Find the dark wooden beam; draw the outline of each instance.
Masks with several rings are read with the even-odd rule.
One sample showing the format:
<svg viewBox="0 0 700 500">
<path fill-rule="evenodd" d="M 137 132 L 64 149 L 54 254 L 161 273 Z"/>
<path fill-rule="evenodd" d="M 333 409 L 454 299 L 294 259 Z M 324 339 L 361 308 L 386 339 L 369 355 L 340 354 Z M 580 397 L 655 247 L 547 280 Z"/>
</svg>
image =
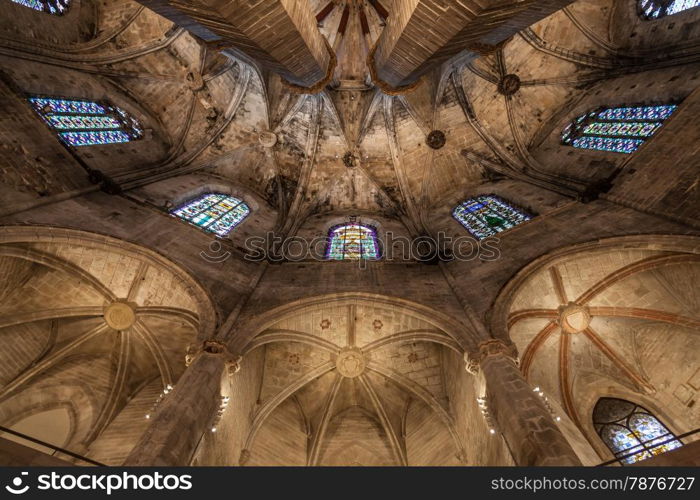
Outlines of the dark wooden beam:
<svg viewBox="0 0 700 500">
<path fill-rule="evenodd" d="M 572 3 L 575 0 L 522 0 L 518 1 L 488 0 L 418 0 L 414 1 L 398 1 L 393 4 L 392 18 L 387 22 L 379 40 L 374 57 L 375 72 L 378 78 L 390 86 L 399 87 L 414 83 L 424 74 L 448 60 L 463 53 L 470 53 L 476 56 L 494 52 L 500 44 L 505 42 L 513 35 Z"/>
<path fill-rule="evenodd" d="M 347 28 L 347 26 L 349 18 L 350 9 L 348 5 L 346 5 L 343 11 L 342 15 L 338 29 L 338 33 L 342 36 L 344 35 Z"/>
<path fill-rule="evenodd" d="M 359 11 L 361 25 L 362 31 L 364 35 L 368 35 L 370 33 L 368 21 L 364 8 L 365 7 L 361 7 Z"/>
<path fill-rule="evenodd" d="M 334 1 L 330 1 L 321 11 L 316 14 L 316 19 L 317 23 L 319 23 L 323 22 L 334 9 L 335 7 L 335 3 Z"/>
<path fill-rule="evenodd" d="M 380 17 L 385 21 L 389 17 L 389 13 L 382 5 L 379 1 L 380 0 L 368 0 L 368 1 L 372 6 Z"/>
<path fill-rule="evenodd" d="M 329 70 L 332 59 L 325 40 L 315 24 L 316 17 L 308 2 L 289 2 L 282 0 L 254 0 L 243 2 L 232 2 L 228 0 L 136 0 L 141 4 L 175 23 L 219 50 L 230 48 L 243 53 L 267 69 L 279 74 L 289 82 L 302 87 L 311 87 L 324 80 Z"/>
</svg>

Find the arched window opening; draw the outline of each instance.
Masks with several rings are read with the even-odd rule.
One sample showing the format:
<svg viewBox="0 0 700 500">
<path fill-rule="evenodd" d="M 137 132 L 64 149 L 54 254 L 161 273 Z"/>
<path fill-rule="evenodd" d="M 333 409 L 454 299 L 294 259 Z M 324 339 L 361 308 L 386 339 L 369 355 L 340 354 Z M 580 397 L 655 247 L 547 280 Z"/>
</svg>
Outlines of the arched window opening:
<svg viewBox="0 0 700 500">
<path fill-rule="evenodd" d="M 622 465 L 632 464 L 680 447 L 683 445 L 671 431 L 650 412 L 637 404 L 625 400 L 614 398 L 601 398 L 597 403 L 593 411 L 593 424 L 598 434 Z"/>
<path fill-rule="evenodd" d="M 603 108 L 595 110 L 578 117 L 566 127 L 562 134 L 562 143 L 576 148 L 630 154 L 634 152 L 647 140 L 656 133 L 663 123 L 677 109 L 677 105 L 661 105 L 657 106 L 646 106 Z"/>
<path fill-rule="evenodd" d="M 516 226 L 531 219 L 530 215 L 521 210 L 517 209 L 496 196 L 492 195 L 481 195 L 466 200 L 453 209 L 453 217 L 459 222 L 478 240 L 484 239 Z"/>
<path fill-rule="evenodd" d="M 85 146 L 123 143 L 142 138 L 143 131 L 138 121 L 123 110 L 106 102 L 33 96 L 28 99 L 32 106 L 50 128 L 57 131 L 59 138 L 66 144 L 70 146 Z"/>
<path fill-rule="evenodd" d="M 695 7 L 700 6 L 700 0 L 640 0 L 638 2 L 640 13 L 644 18 L 649 20 L 658 19 L 670 15 L 676 14 Z"/>
<path fill-rule="evenodd" d="M 188 202 L 184 205 L 173 210 L 171 214 L 207 231 L 214 233 L 220 236 L 224 236 L 241 223 L 251 213 L 248 205 L 240 199 L 228 195 L 217 193 L 208 193 Z"/>
<path fill-rule="evenodd" d="M 55 15 L 62 15 L 66 13 L 70 6 L 71 0 L 12 0 L 13 2 L 35 10 L 44 12 Z"/>
<path fill-rule="evenodd" d="M 331 260 L 358 260 L 362 259 L 375 260 L 380 258 L 380 251 L 377 236 L 377 232 L 375 227 L 357 222 L 355 218 L 351 218 L 350 222 L 334 226 L 329 231 L 329 240 L 326 252 L 326 259 Z"/>
</svg>

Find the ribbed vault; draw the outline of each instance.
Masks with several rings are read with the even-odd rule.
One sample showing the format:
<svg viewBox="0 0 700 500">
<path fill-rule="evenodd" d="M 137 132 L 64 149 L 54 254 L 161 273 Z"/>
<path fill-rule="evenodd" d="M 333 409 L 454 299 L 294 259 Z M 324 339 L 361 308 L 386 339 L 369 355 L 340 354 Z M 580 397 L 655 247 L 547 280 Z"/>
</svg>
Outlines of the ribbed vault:
<svg viewBox="0 0 700 500">
<path fill-rule="evenodd" d="M 693 250 L 692 239 L 658 237 L 658 244 L 647 244 L 640 238 L 613 240 L 576 251 L 561 251 L 559 256 L 545 257 L 522 272 L 504 292 L 496 307 L 508 307 L 506 328 L 509 336 L 518 346 L 523 374 L 533 386 L 538 386 L 558 403 L 595 446 L 599 444 L 591 430 L 591 412 L 598 396 L 608 392 L 639 401 L 666 401 L 663 409 L 678 426 L 687 421 L 689 426 L 698 415 L 684 389 L 693 380 L 697 367 L 694 360 L 699 344 L 700 319 L 697 313 L 698 300 L 696 283 L 700 275 L 700 258 Z"/>
<path fill-rule="evenodd" d="M 71 432 L 66 442 L 56 443 L 71 449 L 86 450 L 109 426 L 130 400 L 152 381 L 162 388 L 175 384 L 184 369 L 184 353 L 188 344 L 196 341 L 202 329 L 212 328 L 213 314 L 208 297 L 188 275 L 156 254 L 100 236 L 80 232 L 6 227 L 0 234 L 0 259 L 3 271 L 2 303 L 0 307 L 0 335 L 4 338 L 1 367 L 0 411 L 4 425 L 11 426 L 33 413 L 67 407 L 72 419 Z M 71 392 L 71 388 L 85 394 L 90 402 L 82 402 L 79 395 Z M 143 418 L 130 424 L 144 426 Z M 41 403 L 33 402 L 32 398 L 39 394 Z"/>
<path fill-rule="evenodd" d="M 251 356 L 257 350 L 264 350 L 262 380 L 250 428 L 241 452 L 244 464 L 274 464 L 284 460 L 307 465 L 399 465 L 418 464 L 420 460 L 433 460 L 435 464 L 459 464 L 465 455 L 446 393 L 442 360 L 446 350 L 461 353 L 460 345 L 444 332 L 404 310 L 370 305 L 350 300 L 299 311 L 267 328 L 250 342 L 243 357 Z M 447 449 L 413 450 L 407 439 L 407 433 L 433 435 Z M 424 427 L 415 427 L 414 418 L 426 418 L 424 413 L 431 414 Z M 277 441 L 273 452 L 268 446 Z M 282 438 L 285 428 L 291 434 Z"/>
<path fill-rule="evenodd" d="M 654 47 L 629 46 L 630 19 L 637 15 L 632 1 L 619 6 L 610 0 L 575 3 L 541 21 L 478 58 L 456 58 L 424 76 L 414 91 L 398 96 L 386 95 L 370 80 L 365 57 L 392 18 L 393 2 L 311 1 L 321 31 L 337 55 L 338 63 L 332 82 L 317 95 L 293 94 L 277 75 L 261 69 L 254 61 L 219 51 L 151 11 L 127 0 L 112 0 L 81 16 L 97 27 L 94 37 L 61 44 L 35 37 L 15 39 L 0 33 L 0 56 L 38 70 L 49 63 L 55 78 L 51 84 L 23 84 L 28 75 L 17 69 L 8 70 L 11 81 L 28 92 L 66 94 L 61 85 L 81 74 L 87 89 L 108 83 L 101 94 L 113 94 L 162 142 L 162 149 L 134 150 L 139 158 L 110 164 L 105 157 L 83 159 L 126 189 L 197 171 L 252 189 L 278 209 L 277 231 L 293 234 L 311 214 L 372 213 L 398 219 L 412 235 L 437 231 L 431 214 L 456 196 L 478 191 L 481 185 L 503 177 L 540 186 L 569 197 L 590 196 L 591 189 L 614 173 L 625 159 L 612 155 L 584 158 L 566 172 L 557 165 L 567 165 L 565 148 L 557 148 L 559 133 L 581 100 L 615 78 L 634 89 L 652 71 L 677 81 L 682 73 L 698 65 L 698 42 L 677 40 L 664 35 Z M 438 150 L 429 147 L 426 138 L 433 129 L 445 133 L 446 145 Z M 683 99 L 693 90 L 690 85 L 680 85 L 672 99 Z M 348 152 L 356 157 L 355 168 L 347 168 L 343 162 Z M 57 190 L 62 180 L 57 178 L 50 190 Z M 623 98 L 651 99 L 651 94 Z M 76 2 L 76 11 L 88 8 Z"/>
</svg>

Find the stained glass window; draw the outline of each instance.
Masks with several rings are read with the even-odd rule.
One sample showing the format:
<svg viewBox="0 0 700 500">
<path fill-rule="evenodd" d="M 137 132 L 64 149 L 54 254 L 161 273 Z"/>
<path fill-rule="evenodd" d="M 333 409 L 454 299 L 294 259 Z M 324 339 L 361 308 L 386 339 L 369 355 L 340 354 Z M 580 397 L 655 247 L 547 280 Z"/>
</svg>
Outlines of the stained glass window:
<svg viewBox="0 0 700 500">
<path fill-rule="evenodd" d="M 170 213 L 194 225 L 223 237 L 241 223 L 251 213 L 248 205 L 240 199 L 228 195 L 217 193 L 209 193 L 195 199 L 176 209 Z"/>
<path fill-rule="evenodd" d="M 120 108 L 105 102 L 101 103 L 93 101 L 33 96 L 28 99 L 35 110 L 51 128 L 57 131 L 60 139 L 69 146 L 84 146 L 123 143 L 142 138 L 143 132 L 139 122 Z"/>
<path fill-rule="evenodd" d="M 677 105 L 660 105 L 658 106 L 647 106 L 604 108 L 590 112 L 577 118 L 563 131 L 562 138 L 563 144 L 579 148 L 630 154 L 634 152 L 661 127 L 663 123 L 677 109 Z"/>
<path fill-rule="evenodd" d="M 531 219 L 531 216 L 523 211 L 513 207 L 501 199 L 493 195 L 482 195 L 468 199 L 453 209 L 452 213 L 454 218 L 462 224 L 476 239 L 481 240 L 516 226 Z"/>
<path fill-rule="evenodd" d="M 11 0 L 15 3 L 40 11 L 56 15 L 61 15 L 67 12 L 70 6 L 71 0 Z"/>
<path fill-rule="evenodd" d="M 682 444 L 671 431 L 662 424 L 656 417 L 643 407 L 622 399 L 610 398 L 601 398 L 597 403 L 593 411 L 593 424 L 599 435 L 621 464 L 632 464 L 674 449 L 679 448 Z"/>
<path fill-rule="evenodd" d="M 352 219 L 350 222 L 332 227 L 329 231 L 329 240 L 326 252 L 326 258 L 330 260 L 348 260 L 371 259 L 379 259 L 380 253 L 376 230 L 373 226 L 362 224 Z"/>
<path fill-rule="evenodd" d="M 639 8 L 643 17 L 647 19 L 657 19 L 668 15 L 672 15 L 695 7 L 700 6 L 700 0 L 639 0 Z"/>
</svg>

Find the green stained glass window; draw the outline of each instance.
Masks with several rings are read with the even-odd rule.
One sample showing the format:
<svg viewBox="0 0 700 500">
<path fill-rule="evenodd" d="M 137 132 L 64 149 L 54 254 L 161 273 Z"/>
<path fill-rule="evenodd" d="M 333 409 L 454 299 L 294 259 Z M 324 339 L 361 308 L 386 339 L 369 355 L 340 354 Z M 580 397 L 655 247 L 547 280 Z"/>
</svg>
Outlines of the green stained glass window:
<svg viewBox="0 0 700 500">
<path fill-rule="evenodd" d="M 208 193 L 188 202 L 182 206 L 172 211 L 172 214 L 194 225 L 223 237 L 243 221 L 251 213 L 248 205 L 239 199 L 228 195 L 217 193 Z"/>
<path fill-rule="evenodd" d="M 453 209 L 453 217 L 459 222 L 477 239 L 481 240 L 499 233 L 531 219 L 530 215 L 521 210 L 514 208 L 503 200 L 493 195 L 481 195 L 466 200 Z"/>
</svg>

